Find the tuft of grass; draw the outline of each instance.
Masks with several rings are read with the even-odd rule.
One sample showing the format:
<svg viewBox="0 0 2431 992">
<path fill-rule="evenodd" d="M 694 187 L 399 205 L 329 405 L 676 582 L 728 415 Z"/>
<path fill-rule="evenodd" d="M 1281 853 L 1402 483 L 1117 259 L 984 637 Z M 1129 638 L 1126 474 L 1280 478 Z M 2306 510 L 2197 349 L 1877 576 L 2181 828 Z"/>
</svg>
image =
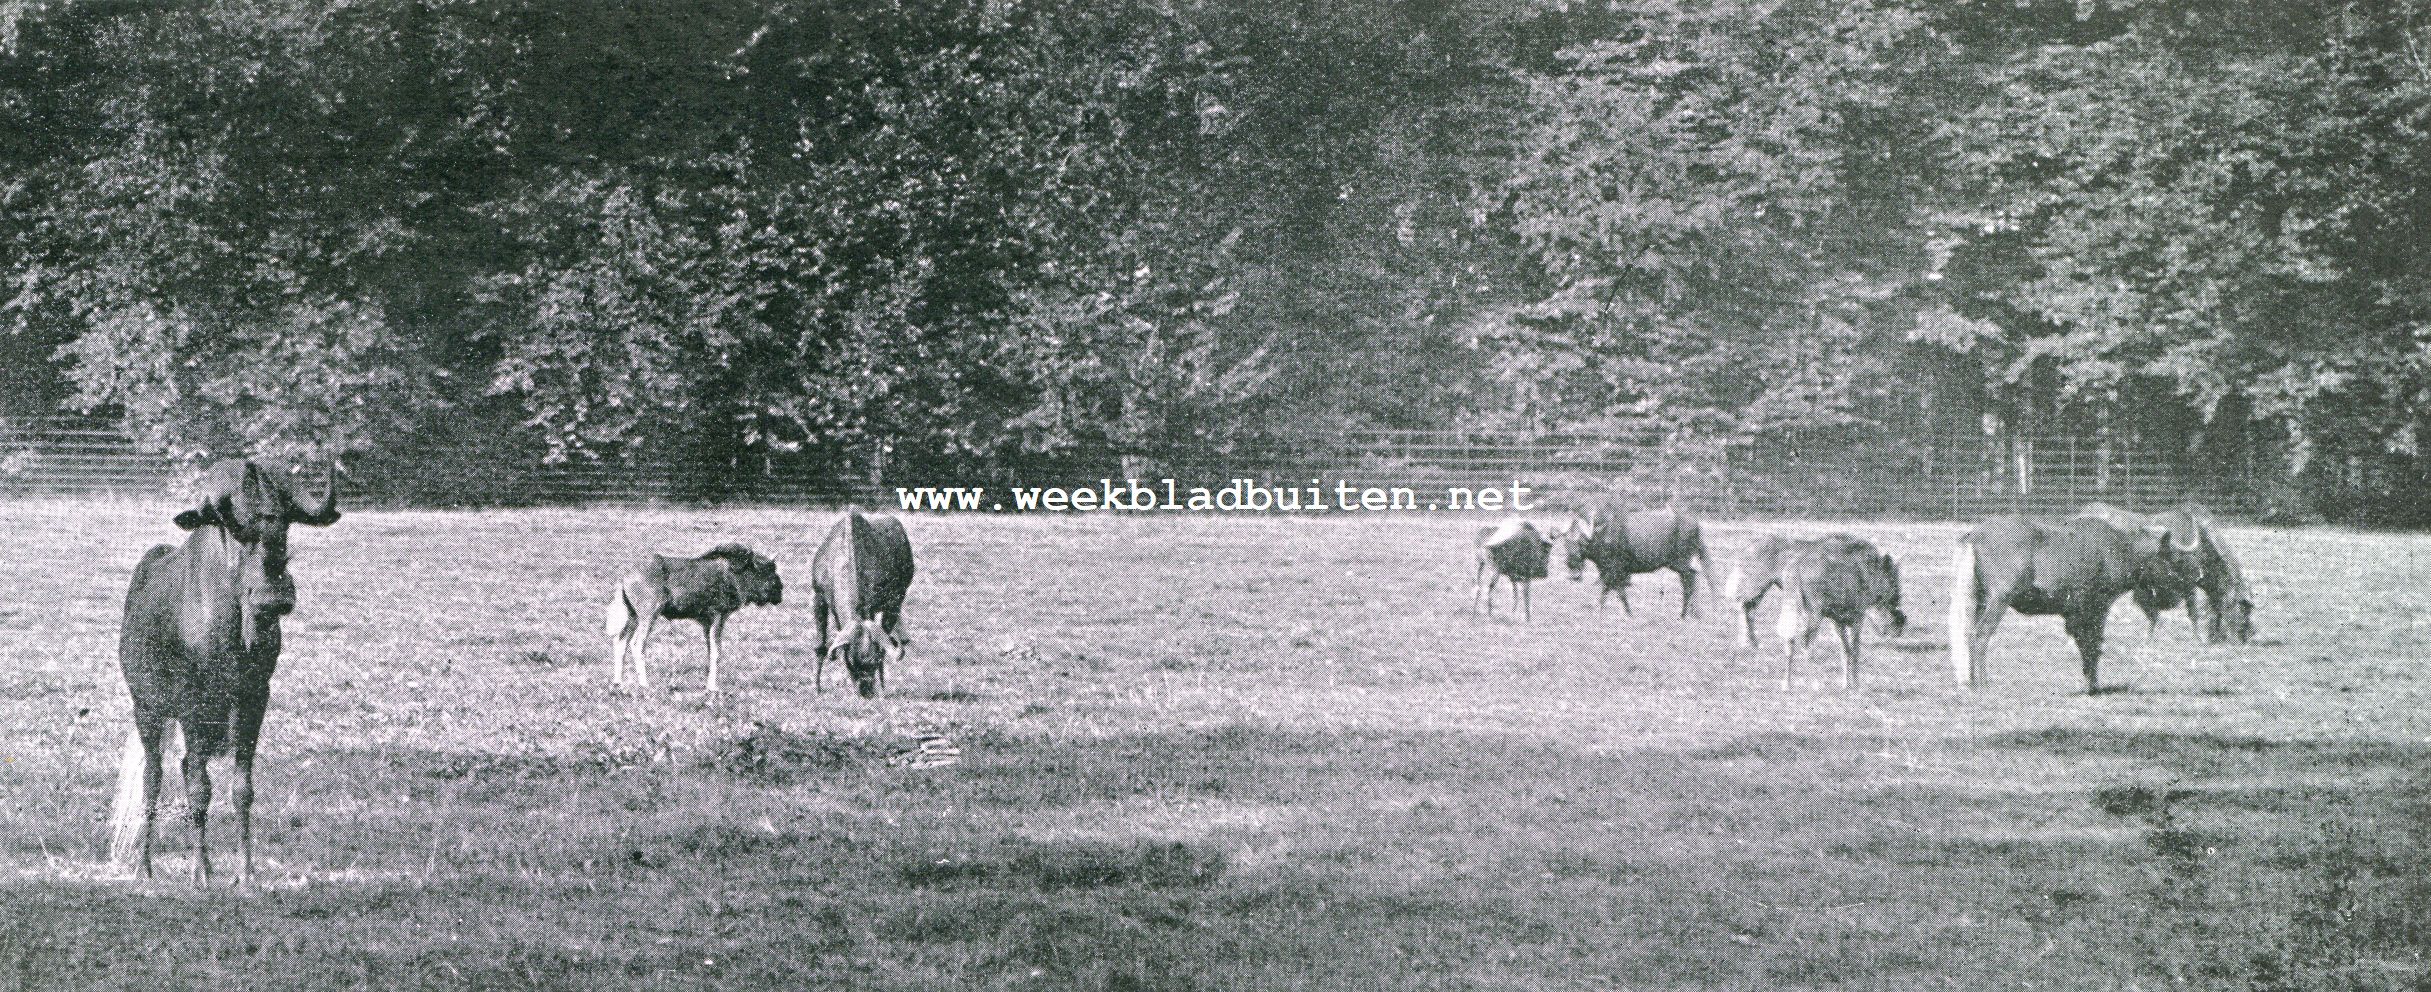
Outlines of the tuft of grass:
<svg viewBox="0 0 2431 992">
<path fill-rule="evenodd" d="M 769 785 L 791 785 L 812 776 L 883 761 L 886 749 L 868 740 L 827 733 L 805 733 L 786 730 L 767 722 L 758 722 L 751 731 L 715 745 L 701 761 L 702 766 L 757 783 Z"/>
<path fill-rule="evenodd" d="M 2095 807 L 2105 814 L 2113 817 L 2145 819 L 2166 816 L 2170 792 L 2166 787 L 2158 788 L 2138 784 L 2126 786 L 2107 786 L 2095 789 L 2090 798 Z"/>
<path fill-rule="evenodd" d="M 907 884 L 926 888 L 978 882 L 1017 886 L 1038 891 L 1124 887 L 1155 889 L 1202 887 L 1214 883 L 1225 871 L 1227 860 L 1222 852 L 1179 842 L 1147 842 L 1111 843 L 1070 841 L 1046 844 L 1017 844 L 978 855 L 915 856 L 899 862 L 893 873 Z"/>
<path fill-rule="evenodd" d="M 1044 890 L 1122 886 L 1154 888 L 1201 887 L 1214 883 L 1224 872 L 1227 858 L 1220 852 L 1177 842 L 1137 842 L 1118 844 L 1068 842 L 1025 850 L 1011 862 L 1011 875 L 1033 881 Z"/>
<path fill-rule="evenodd" d="M 513 656 L 514 663 L 523 666 L 541 668 L 556 668 L 570 663 L 562 661 L 549 651 L 525 650 Z"/>
</svg>

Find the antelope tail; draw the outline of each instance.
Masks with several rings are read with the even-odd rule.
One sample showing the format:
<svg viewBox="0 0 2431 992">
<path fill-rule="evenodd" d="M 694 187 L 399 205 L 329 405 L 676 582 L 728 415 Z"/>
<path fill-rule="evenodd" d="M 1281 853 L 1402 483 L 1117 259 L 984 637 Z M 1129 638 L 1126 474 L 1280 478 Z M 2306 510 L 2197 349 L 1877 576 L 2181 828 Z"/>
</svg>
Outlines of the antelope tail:
<svg viewBox="0 0 2431 992">
<path fill-rule="evenodd" d="M 1972 686 L 1980 686 L 1982 677 L 1977 659 L 1972 656 L 1971 639 L 1976 617 L 1976 552 L 1971 540 L 1962 537 L 1953 567 L 1953 577 L 1949 595 L 1949 634 L 1954 675 L 1962 683 Z"/>
<path fill-rule="evenodd" d="M 1745 582 L 1744 565 L 1734 565 L 1724 584 L 1721 596 L 1725 609 L 1737 631 L 1741 645 L 1751 647 L 1755 644 L 1752 623 L 1740 597 Z"/>
<path fill-rule="evenodd" d="M 131 864 L 135 857 L 143 824 L 144 749 L 138 732 L 130 727 L 121 755 L 117 787 L 110 820 L 109 861 L 115 865 Z"/>
<path fill-rule="evenodd" d="M 1801 641 L 1809 623 L 1809 609 L 1802 590 L 1793 583 L 1785 583 L 1782 590 L 1780 611 L 1776 623 L 1776 632 L 1783 641 L 1786 650 L 1794 650 L 1801 646 Z"/>
<path fill-rule="evenodd" d="M 607 636 L 613 639 L 622 637 L 633 622 L 637 614 L 631 603 L 625 586 L 621 582 L 613 592 L 606 606 L 604 630 Z"/>
<path fill-rule="evenodd" d="M 111 863 L 122 866 L 131 864 L 138 853 L 145 822 L 144 769 L 146 755 L 139 732 L 130 727 L 120 756 L 118 785 L 114 797 L 110 823 L 109 858 Z M 170 721 L 162 750 L 164 766 L 173 763 L 183 751 L 182 723 Z"/>
</svg>

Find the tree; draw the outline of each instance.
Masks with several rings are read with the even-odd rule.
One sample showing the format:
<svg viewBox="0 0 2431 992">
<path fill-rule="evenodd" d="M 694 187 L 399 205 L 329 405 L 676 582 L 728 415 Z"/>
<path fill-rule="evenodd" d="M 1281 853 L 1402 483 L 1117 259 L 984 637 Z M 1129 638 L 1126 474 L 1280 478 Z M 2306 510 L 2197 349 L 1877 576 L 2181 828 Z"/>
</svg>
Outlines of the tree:
<svg viewBox="0 0 2431 992">
<path fill-rule="evenodd" d="M 77 336 L 62 349 L 79 407 L 119 409 L 153 443 L 177 453 L 323 454 L 365 446 L 441 402 L 450 336 L 429 318 L 447 270 L 430 253 L 432 214 L 484 177 L 462 166 L 477 134 L 435 128 L 400 109 L 431 115 L 448 104 L 422 71 L 437 69 L 427 38 L 401 33 L 383 10 L 263 0 L 192 8 L 111 8 L 90 14 L 62 4 L 24 32 L 41 49 L 18 56 L 89 68 L 28 82 L 11 92 L 75 109 L 61 141 L 29 169 L 20 272 L 7 307 L 17 334 L 38 336 L 71 327 Z"/>
<path fill-rule="evenodd" d="M 1922 266 L 1922 234 L 1912 223 L 1911 119 L 1899 116 L 1897 63 L 1914 63 L 1931 52 L 1919 15 L 1896 7 L 1796 2 L 1678 3 L 1656 0 L 1576 15 L 1569 24 L 1584 39 L 1560 51 L 1555 68 L 1526 72 L 1529 110 L 1520 152 L 1503 192 L 1512 225 L 1549 284 L 1543 296 L 1486 328 L 1518 416 L 1571 423 L 1615 419 L 1656 423 L 1677 434 L 1732 434 L 1847 418 L 1862 392 L 1882 389 L 1881 328 Z"/>
<path fill-rule="evenodd" d="M 2431 400 L 2431 357 L 2424 352 L 2425 257 L 2412 231 L 2431 211 L 2418 179 L 2429 162 L 2425 18 L 2418 4 L 2212 11 L 2145 5 L 2116 13 L 2098 38 L 2022 48 L 1991 74 L 1997 94 L 1951 126 L 1958 164 L 1984 205 L 1956 217 L 1952 279 L 1979 303 L 1966 336 L 1983 347 L 1997 376 L 2014 382 L 2038 367 L 2053 371 L 2059 400 L 2105 410 L 2185 410 L 2229 436 L 2248 417 L 2282 440 L 2290 469 L 2301 472 L 2321 455 L 2418 460 L 2424 403 Z"/>
</svg>

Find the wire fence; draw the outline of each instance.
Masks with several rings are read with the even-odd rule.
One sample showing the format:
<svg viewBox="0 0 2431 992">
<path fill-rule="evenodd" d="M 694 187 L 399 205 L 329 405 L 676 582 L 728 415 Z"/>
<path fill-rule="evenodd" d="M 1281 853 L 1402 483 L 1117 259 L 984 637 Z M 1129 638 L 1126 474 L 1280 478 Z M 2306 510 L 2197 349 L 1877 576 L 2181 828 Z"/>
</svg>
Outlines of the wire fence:
<svg viewBox="0 0 2431 992">
<path fill-rule="evenodd" d="M 900 505 L 901 491 L 926 487 L 987 487 L 991 504 L 1018 509 L 1006 496 L 1015 488 L 1120 488 L 1135 478 L 1161 497 L 1240 486 L 1274 489 L 1318 487 L 1326 504 L 1339 503 L 1338 487 L 1436 499 L 1457 487 L 1473 491 L 1526 486 L 1531 503 L 1564 506 L 1607 496 L 1742 517 L 1845 517 L 1961 520 L 2008 512 L 2061 516 L 2095 500 L 2141 510 L 2198 500 L 2231 514 L 2242 509 L 2237 493 L 2198 483 L 2173 460 L 2135 446 L 2069 437 L 1957 436 L 1917 439 L 1855 429 L 1803 437 L 1680 446 L 1651 433 L 1532 434 L 1504 431 L 1424 431 L 1376 429 L 1277 435 L 1161 452 L 1158 457 L 1083 448 L 964 466 L 899 458 L 891 471 L 875 460 L 766 455 L 724 459 L 672 456 L 552 463 L 521 453 L 388 453 L 351 461 L 343 489 L 349 504 L 403 507 L 584 504 Z M 155 497 L 178 490 L 194 468 L 145 449 L 105 423 L 67 418 L 0 421 L 0 496 Z"/>
</svg>

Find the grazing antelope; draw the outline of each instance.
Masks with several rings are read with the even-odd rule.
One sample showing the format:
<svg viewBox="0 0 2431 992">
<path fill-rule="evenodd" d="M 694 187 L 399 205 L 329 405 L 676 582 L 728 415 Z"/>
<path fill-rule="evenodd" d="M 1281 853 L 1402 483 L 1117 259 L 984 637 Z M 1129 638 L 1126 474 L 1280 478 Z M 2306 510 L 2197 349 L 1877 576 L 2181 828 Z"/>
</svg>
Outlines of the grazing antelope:
<svg viewBox="0 0 2431 992">
<path fill-rule="evenodd" d="M 1957 678 L 1978 689 L 1988 681 L 1987 649 L 2006 611 L 2029 615 L 2059 615 L 2078 648 L 2088 695 L 2099 691 L 2098 673 L 2108 612 L 2119 597 L 2135 591 L 2153 599 L 2188 584 L 2193 560 L 2177 550 L 2165 528 L 2122 529 L 2099 519 L 2080 517 L 2054 526 L 2014 515 L 1989 519 L 1962 537 L 1954 566 L 1950 605 L 1951 657 Z"/>
<path fill-rule="evenodd" d="M 887 515 L 867 516 L 857 509 L 850 509 L 827 533 L 813 559 L 814 619 L 819 629 L 818 661 L 814 676 L 814 691 L 823 691 L 824 666 L 831 657 L 841 655 L 845 669 L 862 698 L 874 697 L 884 685 L 886 663 L 901 660 L 909 643 L 901 631 L 901 607 L 915 571 L 912 547 L 900 522 Z"/>
<path fill-rule="evenodd" d="M 2097 502 L 2080 510 L 2078 516 L 2101 519 L 2123 529 L 2164 528 L 2174 549 L 2192 560 L 2184 571 L 2190 581 L 2173 589 L 2138 589 L 2134 594 L 2135 603 L 2148 617 L 2148 631 L 2156 630 L 2160 614 L 2182 602 L 2198 637 L 2212 644 L 2227 638 L 2243 645 L 2252 637 L 2252 597 L 2238 562 L 2219 535 L 2207 511 L 2192 505 L 2152 515 L 2137 514 Z M 2205 610 L 2198 607 L 2198 592 L 2204 601 Z"/>
<path fill-rule="evenodd" d="M 1515 608 L 1522 612 L 1525 619 L 1532 619 L 1531 582 L 1547 577 L 1552 542 L 1526 520 L 1512 518 L 1497 526 L 1491 525 L 1479 528 L 1476 537 L 1475 599 L 1488 616 L 1492 615 L 1492 589 L 1499 580 L 1509 579 Z"/>
</svg>

